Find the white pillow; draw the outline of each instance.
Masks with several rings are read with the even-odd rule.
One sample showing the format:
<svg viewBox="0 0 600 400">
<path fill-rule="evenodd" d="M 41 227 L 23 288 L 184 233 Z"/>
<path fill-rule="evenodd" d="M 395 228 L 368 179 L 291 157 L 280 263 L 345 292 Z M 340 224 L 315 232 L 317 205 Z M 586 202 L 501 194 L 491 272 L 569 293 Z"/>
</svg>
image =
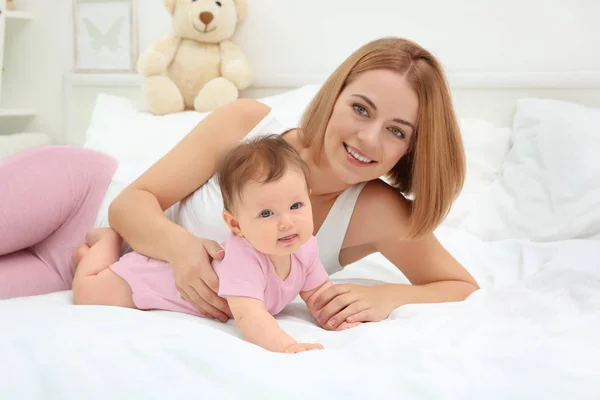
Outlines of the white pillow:
<svg viewBox="0 0 600 400">
<path fill-rule="evenodd" d="M 485 190 L 497 179 L 503 162 L 509 150 L 511 129 L 507 128 L 499 128 L 485 120 L 470 118 L 461 118 L 459 124 L 465 150 L 466 164 L 466 176 L 463 188 L 442 225 L 457 228 L 476 202 L 479 195 Z"/>
<path fill-rule="evenodd" d="M 134 101 L 120 97 L 101 93 L 97 98 L 83 147 L 99 150 L 113 156 L 123 163 L 148 167 L 168 151 L 208 114 L 194 111 L 188 111 L 158 116 L 137 109 Z M 276 95 L 257 99 L 271 107 L 281 123 L 285 126 L 294 127 L 298 125 L 301 115 L 311 99 L 319 89 L 320 85 L 308 85 Z"/>
<path fill-rule="evenodd" d="M 189 111 L 159 116 L 137 110 L 134 100 L 106 94 L 100 94 L 97 98 L 88 129 L 83 147 L 99 150 L 118 159 L 120 163 L 141 164 L 145 166 L 159 159 L 184 137 L 190 130 L 208 114 Z"/>
<path fill-rule="evenodd" d="M 502 174 L 476 202 L 461 227 L 486 240 L 497 240 L 513 238 L 547 241 L 577 238 L 600 238 L 600 160 L 597 155 L 600 150 L 600 110 L 558 100 L 524 99 L 518 102 L 513 124 L 513 145 L 502 168 Z"/>
<path fill-rule="evenodd" d="M 321 85 L 317 84 L 310 84 L 276 95 L 260 98 L 258 100 L 272 108 L 276 114 L 278 119 L 284 126 L 293 127 L 297 127 L 299 124 L 301 116 L 309 103 L 317 93 Z"/>
</svg>

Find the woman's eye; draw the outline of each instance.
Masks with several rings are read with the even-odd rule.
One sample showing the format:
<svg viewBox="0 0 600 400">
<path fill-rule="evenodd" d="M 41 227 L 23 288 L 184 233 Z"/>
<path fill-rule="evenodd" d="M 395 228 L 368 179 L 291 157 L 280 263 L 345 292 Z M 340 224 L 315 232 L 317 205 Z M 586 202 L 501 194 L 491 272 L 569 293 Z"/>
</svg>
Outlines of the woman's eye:
<svg viewBox="0 0 600 400">
<path fill-rule="evenodd" d="M 364 116 L 368 116 L 368 110 L 364 107 L 358 104 L 354 104 L 353 107 L 355 111 L 356 112 L 360 115 Z"/>
<path fill-rule="evenodd" d="M 290 209 L 295 210 L 296 210 L 302 207 L 302 203 L 298 202 L 296 203 L 294 203 L 290 208 Z"/>
<path fill-rule="evenodd" d="M 272 214 L 273 213 L 269 210 L 265 210 L 260 213 L 260 217 L 265 218 L 267 218 L 271 216 Z"/>
<path fill-rule="evenodd" d="M 404 138 L 405 136 L 403 132 L 398 128 L 394 127 L 390 127 L 392 128 L 388 128 L 389 131 L 395 135 L 399 137 Z"/>
</svg>

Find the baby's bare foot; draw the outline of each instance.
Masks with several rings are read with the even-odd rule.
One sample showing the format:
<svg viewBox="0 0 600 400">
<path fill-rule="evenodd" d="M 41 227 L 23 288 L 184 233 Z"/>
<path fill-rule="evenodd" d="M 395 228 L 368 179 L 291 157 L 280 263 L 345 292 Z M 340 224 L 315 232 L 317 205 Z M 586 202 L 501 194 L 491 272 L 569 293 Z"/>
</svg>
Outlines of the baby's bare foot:
<svg viewBox="0 0 600 400">
<path fill-rule="evenodd" d="M 87 244 L 83 243 L 73 251 L 72 260 L 76 267 L 79 263 L 80 263 L 82 259 L 89 250 L 89 246 Z"/>
</svg>

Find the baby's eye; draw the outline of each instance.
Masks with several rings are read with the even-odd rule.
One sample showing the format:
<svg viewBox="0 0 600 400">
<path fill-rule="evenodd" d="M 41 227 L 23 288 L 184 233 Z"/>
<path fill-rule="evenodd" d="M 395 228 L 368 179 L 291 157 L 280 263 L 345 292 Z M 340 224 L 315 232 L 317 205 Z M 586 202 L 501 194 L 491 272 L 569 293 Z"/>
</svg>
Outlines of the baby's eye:
<svg viewBox="0 0 600 400">
<path fill-rule="evenodd" d="M 291 208 L 289 209 L 296 210 L 302 207 L 303 206 L 302 203 L 298 202 L 291 205 L 293 206 L 289 207 Z"/>
<path fill-rule="evenodd" d="M 260 217 L 263 218 L 267 218 L 271 216 L 272 214 L 273 213 L 269 210 L 264 210 L 260 213 Z"/>
<path fill-rule="evenodd" d="M 395 135 L 401 138 L 404 138 L 405 136 L 403 132 L 399 128 L 395 127 L 392 127 L 388 128 L 388 130 Z"/>
<path fill-rule="evenodd" d="M 364 107 L 358 104 L 354 104 L 353 107 L 356 113 L 363 116 L 367 116 L 369 115 L 368 110 Z"/>
<path fill-rule="evenodd" d="M 219 1 L 216 1 L 216 3 L 220 8 L 222 5 L 223 4 Z"/>
</svg>

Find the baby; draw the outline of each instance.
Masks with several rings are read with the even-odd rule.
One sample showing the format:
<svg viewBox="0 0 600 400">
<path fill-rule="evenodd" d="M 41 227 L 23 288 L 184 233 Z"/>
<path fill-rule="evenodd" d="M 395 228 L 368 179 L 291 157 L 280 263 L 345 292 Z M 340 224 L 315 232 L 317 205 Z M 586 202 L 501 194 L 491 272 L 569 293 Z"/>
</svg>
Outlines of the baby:
<svg viewBox="0 0 600 400">
<path fill-rule="evenodd" d="M 320 344 L 298 343 L 281 329 L 274 317 L 299 294 L 314 316 L 313 300 L 331 284 L 326 271 L 319 258 L 317 242 L 313 234 L 313 219 L 307 180 L 308 168 L 296 151 L 279 136 L 266 136 L 240 143 L 225 156 L 217 171 L 224 204 L 223 219 L 231 231 L 227 239 L 222 245 L 226 253 L 222 261 L 214 260 L 213 265 L 219 278 L 219 295 L 227 300 L 236 324 L 246 340 L 273 352 L 293 353 L 323 348 Z M 146 310 L 158 309 L 201 315 L 191 304 L 181 298 L 174 281 L 171 267 L 168 263 L 131 252 L 119 257 L 121 238 L 110 227 L 89 231 L 85 242 L 76 250 L 74 257 L 77 267 L 73 284 L 74 303 L 120 306 Z M 340 329 L 352 327 L 359 323 L 345 323 Z"/>
</svg>

